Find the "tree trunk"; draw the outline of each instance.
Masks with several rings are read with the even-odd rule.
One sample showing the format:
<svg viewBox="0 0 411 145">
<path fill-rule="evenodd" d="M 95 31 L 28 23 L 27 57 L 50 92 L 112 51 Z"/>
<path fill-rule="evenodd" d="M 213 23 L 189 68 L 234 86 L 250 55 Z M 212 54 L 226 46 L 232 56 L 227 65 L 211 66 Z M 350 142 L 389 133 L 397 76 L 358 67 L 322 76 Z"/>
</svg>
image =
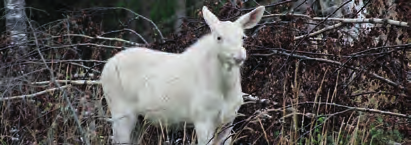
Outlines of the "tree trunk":
<svg viewBox="0 0 411 145">
<path fill-rule="evenodd" d="M 27 54 L 27 44 L 26 25 L 25 2 L 24 0 L 5 0 L 4 3 L 5 8 L 6 30 L 10 37 L 10 51 L 6 52 L 7 53 L 2 55 L 9 58 L 2 58 L 5 60 L 10 60 L 10 59 L 14 60 L 21 59 L 24 54 Z M 10 84 L 8 77 L 14 72 L 25 73 L 21 71 L 9 71 L 12 69 L 6 68 L 2 69 L 4 70 L 0 70 L 0 86 L 6 84 Z M 18 70 L 24 70 L 26 66 L 20 65 Z M 6 88 L 0 87 L 0 93 L 4 89 L 9 89 L 8 86 Z"/>
<path fill-rule="evenodd" d="M 187 17 L 186 16 L 186 0 L 177 0 L 175 10 L 175 14 L 177 17 L 177 19 L 175 23 L 174 28 L 175 32 L 179 32 L 181 27 L 182 21 L 183 23 L 183 18 Z"/>
<path fill-rule="evenodd" d="M 13 46 L 17 46 L 17 49 L 11 51 L 11 54 L 15 54 L 13 55 L 17 58 L 16 59 L 25 54 L 27 54 L 26 46 L 27 38 L 26 32 L 27 32 L 26 16 L 25 11 L 25 1 L 23 0 L 5 0 L 5 9 L 6 15 L 5 13 L 6 23 L 6 30 L 9 32 L 11 40 L 11 45 Z"/>
<path fill-rule="evenodd" d="M 147 0 L 147 1 L 142 2 L 141 7 L 142 5 L 142 9 L 141 14 L 145 17 L 149 19 L 151 19 L 151 8 L 152 2 L 151 0 Z M 152 33 L 153 31 L 153 27 L 151 23 L 147 21 L 144 20 L 142 26 L 143 24 L 143 30 L 147 32 L 151 31 Z M 146 33 L 142 33 L 144 38 L 145 38 L 147 42 L 152 42 L 154 36 L 150 36 Z"/>
</svg>

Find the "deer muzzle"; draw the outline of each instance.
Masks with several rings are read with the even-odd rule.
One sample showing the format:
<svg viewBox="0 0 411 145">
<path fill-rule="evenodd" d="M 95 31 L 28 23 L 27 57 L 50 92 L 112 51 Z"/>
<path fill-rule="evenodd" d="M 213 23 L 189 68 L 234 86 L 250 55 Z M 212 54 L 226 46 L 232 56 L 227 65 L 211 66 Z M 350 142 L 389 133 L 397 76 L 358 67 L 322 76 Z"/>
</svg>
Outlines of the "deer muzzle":
<svg viewBox="0 0 411 145">
<path fill-rule="evenodd" d="M 240 51 L 237 53 L 233 55 L 234 65 L 241 66 L 242 66 L 244 62 L 246 59 L 246 50 L 243 46 L 241 50 L 242 51 Z"/>
</svg>

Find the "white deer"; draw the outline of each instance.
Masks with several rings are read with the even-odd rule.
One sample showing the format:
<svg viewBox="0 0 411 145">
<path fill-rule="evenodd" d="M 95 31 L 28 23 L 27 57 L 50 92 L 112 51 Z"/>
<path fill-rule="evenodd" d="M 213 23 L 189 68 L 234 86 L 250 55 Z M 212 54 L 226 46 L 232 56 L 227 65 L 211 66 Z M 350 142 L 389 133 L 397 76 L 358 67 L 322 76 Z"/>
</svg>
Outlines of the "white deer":
<svg viewBox="0 0 411 145">
<path fill-rule="evenodd" d="M 211 29 L 211 33 L 204 36 L 180 54 L 174 54 L 143 48 L 131 48 L 118 53 L 107 61 L 100 78 L 105 96 L 112 116 L 112 126 L 114 143 L 131 143 L 130 134 L 137 120 L 137 115 L 144 115 L 146 120 L 150 120 L 153 124 L 171 125 L 182 122 L 193 123 L 198 137 L 198 144 L 203 145 L 208 143 L 219 144 L 229 136 L 230 130 L 225 130 L 212 140 L 216 128 L 220 127 L 226 124 L 231 124 L 236 116 L 237 111 L 243 102 L 241 84 L 240 67 L 246 59 L 246 50 L 242 47 L 243 43 L 244 30 L 254 27 L 260 20 L 265 8 L 261 6 L 242 16 L 234 22 L 228 21 L 221 21 L 204 6 L 202 10 L 205 21 Z M 232 140 L 228 139 L 227 144 Z"/>
</svg>

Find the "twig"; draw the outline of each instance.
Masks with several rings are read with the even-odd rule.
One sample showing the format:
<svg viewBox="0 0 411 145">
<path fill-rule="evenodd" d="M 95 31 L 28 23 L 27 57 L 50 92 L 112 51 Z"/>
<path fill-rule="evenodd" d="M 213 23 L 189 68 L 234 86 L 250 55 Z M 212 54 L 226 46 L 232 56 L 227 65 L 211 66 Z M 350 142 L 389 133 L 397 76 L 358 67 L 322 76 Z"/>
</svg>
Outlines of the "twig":
<svg viewBox="0 0 411 145">
<path fill-rule="evenodd" d="M 6 97 L 0 98 L 0 102 L 9 100 L 20 99 L 30 98 L 34 97 L 47 93 L 52 92 L 56 90 L 59 90 L 67 88 L 71 86 L 72 85 L 67 85 L 63 86 L 54 88 L 41 91 L 36 93 L 25 95 L 16 96 Z"/>
<path fill-rule="evenodd" d="M 284 16 L 288 16 L 301 17 L 309 19 L 310 19 L 312 18 L 308 15 L 302 14 L 294 14 L 288 13 L 286 14 L 275 14 L 263 15 L 262 19 L 263 18 L 278 17 Z"/>
<path fill-rule="evenodd" d="M 46 63 L 57 63 L 72 62 L 84 62 L 99 63 L 105 63 L 108 61 L 98 60 L 73 60 L 75 59 L 68 60 L 52 59 L 46 59 Z M 23 60 L 27 62 L 21 62 L 24 63 L 39 63 L 35 61 L 43 61 L 41 60 L 31 59 L 29 60 Z"/>
<path fill-rule="evenodd" d="M 350 55 L 350 56 L 354 56 L 359 54 L 364 53 L 375 50 L 386 48 L 395 48 L 399 47 L 397 48 L 409 47 L 411 46 L 410 42 L 409 44 L 402 44 L 398 45 L 386 46 L 378 47 L 367 49 L 363 51 L 357 52 Z"/>
<path fill-rule="evenodd" d="M 152 24 L 153 26 L 158 32 L 161 38 L 162 42 L 164 42 L 164 38 L 161 32 L 155 23 L 151 20 L 131 10 L 127 8 L 121 7 L 112 7 L 106 8 L 108 7 L 101 8 L 101 7 L 99 8 L 92 8 L 95 9 L 109 10 L 118 9 L 122 9 L 134 14 L 135 15 L 137 16 L 136 19 L 140 17 L 145 20 Z"/>
<path fill-rule="evenodd" d="M 148 45 L 148 43 L 140 34 L 133 30 L 131 29 L 125 28 L 121 30 L 117 30 L 111 31 L 101 34 L 101 37 L 103 35 L 107 35 L 107 34 L 120 32 L 125 31 L 129 31 L 136 35 L 143 41 L 144 41 L 145 44 Z"/>
<path fill-rule="evenodd" d="M 259 51 L 270 50 L 268 51 L 272 50 L 275 50 L 287 52 L 291 52 L 291 50 L 289 50 L 282 48 L 269 48 L 259 45 L 251 45 L 248 47 L 255 47 L 259 49 L 254 49 L 249 51 Z M 322 56 L 336 56 L 332 54 L 316 53 L 304 51 L 301 51 L 297 50 L 294 52 L 301 54 L 311 55 Z M 349 57 L 347 56 L 346 56 L 345 57 Z M 345 56 L 341 56 L 343 57 Z"/>
<path fill-rule="evenodd" d="M 389 19 L 370 18 L 368 19 L 357 19 L 339 18 L 329 18 L 326 20 L 335 21 L 339 21 L 343 23 L 371 23 L 388 24 L 395 25 L 405 27 L 410 27 L 410 26 L 407 22 L 397 21 Z M 325 18 L 323 17 L 314 17 L 313 20 L 325 20 Z"/>
<path fill-rule="evenodd" d="M 257 96 L 253 96 L 249 94 L 245 93 L 243 93 L 243 98 L 246 102 L 242 105 L 247 104 L 251 102 L 252 103 L 258 103 L 267 104 L 271 102 L 270 100 L 266 99 L 262 99 Z M 277 105 L 277 102 L 273 102 L 274 105 Z"/>
<path fill-rule="evenodd" d="M 51 38 L 58 38 L 66 36 L 83 37 L 90 39 L 99 39 L 103 40 L 118 41 L 126 43 L 131 45 L 138 46 L 143 45 L 135 42 L 129 41 L 119 38 L 113 38 L 98 36 L 94 37 L 86 35 L 80 34 L 64 34 L 60 36 L 51 36 Z M 143 40 L 147 45 L 147 43 L 143 38 Z"/>
<path fill-rule="evenodd" d="M 293 39 L 296 40 L 304 38 L 307 36 L 310 37 L 320 34 L 326 31 L 330 30 L 343 26 L 342 24 L 344 23 L 337 23 L 337 24 L 330 26 L 324 28 L 315 32 L 311 33 L 307 35 L 298 36 Z"/>
<path fill-rule="evenodd" d="M 71 62 L 70 64 L 82 67 L 86 69 L 90 70 L 94 72 L 102 74 L 101 73 L 101 72 L 97 70 L 91 68 L 87 66 L 77 63 Z"/>
<path fill-rule="evenodd" d="M 260 99 L 256 96 L 248 95 L 247 93 L 247 95 L 243 95 L 243 99 L 247 101 L 257 101 Z"/>
<path fill-rule="evenodd" d="M 373 91 L 371 92 L 366 92 L 358 93 L 350 95 L 345 95 L 348 97 L 352 97 L 365 95 L 376 94 L 387 94 L 396 95 L 385 91 L 381 91 L 375 92 L 377 91 Z"/>
<path fill-rule="evenodd" d="M 340 107 L 345 108 L 352 110 L 360 111 L 365 112 L 370 112 L 383 114 L 388 115 L 401 117 L 406 118 L 410 118 L 411 120 L 411 115 L 396 113 L 394 112 L 384 111 L 376 109 L 363 108 L 359 107 L 354 107 L 343 105 L 338 104 L 334 103 L 320 102 L 313 102 L 307 101 L 309 102 L 304 102 L 298 103 L 298 105 L 309 104 L 314 104 L 327 105 Z M 266 111 L 270 112 L 272 111 L 276 111 L 279 109 L 269 109 Z"/>
<path fill-rule="evenodd" d="M 411 46 L 411 44 L 405 44 L 404 46 L 406 47 L 397 47 L 388 51 L 376 53 L 359 54 L 357 55 L 343 56 L 341 57 L 352 58 L 360 57 L 371 56 L 377 56 L 382 55 L 389 54 L 396 51 L 402 50 L 406 50 L 406 51 L 410 49 L 411 49 L 411 47 L 407 46 L 405 45 L 409 45 Z M 386 46 L 388 47 L 381 47 L 384 48 L 390 48 L 390 46 Z"/>
<path fill-rule="evenodd" d="M 79 66 L 92 71 L 97 73 L 101 73 L 100 71 L 93 69 L 92 68 L 78 63 L 67 61 L 66 62 L 70 62 L 68 63 L 74 65 Z M 40 63 L 44 63 L 42 62 L 37 62 L 30 61 L 26 62 L 23 63 L 27 63 L 34 64 Z M 49 62 L 51 61 L 45 63 L 58 63 L 63 62 L 65 61 L 59 61 L 61 62 L 57 61 Z M 94 61 L 87 61 L 90 62 L 96 62 Z M 88 60 L 84 61 L 82 62 L 88 62 L 86 61 Z"/>
<path fill-rule="evenodd" d="M 122 30 L 126 30 L 131 32 L 136 35 L 147 45 L 148 45 L 148 43 L 140 34 L 133 30 L 131 29 L 125 28 Z"/>
<path fill-rule="evenodd" d="M 287 0 L 289 1 L 286 1 L 275 3 L 274 4 L 266 5 L 265 8 L 274 7 L 278 5 L 280 5 L 288 3 L 293 2 L 292 0 Z M 243 11 L 247 11 L 255 9 L 256 7 L 252 8 L 245 9 L 247 8 L 239 9 L 239 10 Z"/>
<path fill-rule="evenodd" d="M 284 52 L 275 50 L 270 50 L 274 53 L 266 54 L 252 54 L 250 55 L 259 56 L 270 56 L 276 54 L 284 55 L 290 57 L 290 56 L 292 57 L 309 60 L 314 60 L 316 61 L 329 63 L 348 68 L 358 71 L 362 70 L 361 69 L 357 67 L 352 66 L 348 66 L 344 65 L 340 62 L 337 61 L 320 58 L 314 58 L 306 56 L 304 56 L 296 54 L 291 55 L 291 53 Z M 365 72 L 372 76 L 376 78 L 393 86 L 397 87 L 401 89 L 405 89 L 404 88 L 403 86 L 392 81 L 388 79 L 371 72 Z"/>
<path fill-rule="evenodd" d="M 300 115 L 305 116 L 309 118 L 311 118 L 315 115 L 311 113 L 300 113 L 296 112 L 294 113 L 294 112 L 281 117 L 279 120 L 284 123 L 285 118 L 293 117 L 295 115 Z M 278 111 L 277 109 L 276 111 Z M 269 110 L 268 112 L 270 112 Z"/>
<path fill-rule="evenodd" d="M 97 80 L 55 80 L 56 82 L 61 83 L 67 84 L 78 85 L 82 85 L 86 84 L 91 85 L 100 85 L 101 83 Z M 36 82 L 30 83 L 33 85 L 44 85 L 52 83 L 51 81 L 42 81 L 40 82 Z"/>
<path fill-rule="evenodd" d="M 125 47 L 121 47 L 113 46 L 105 45 L 90 43 L 80 43 L 76 44 L 67 45 L 51 46 L 47 46 L 51 48 L 57 48 L 55 49 L 60 48 L 72 47 L 77 46 L 90 46 L 103 47 L 115 49 L 122 49 Z"/>
<path fill-rule="evenodd" d="M 263 111 L 258 110 L 254 112 L 258 114 L 256 117 L 264 119 L 270 119 L 273 117 L 269 115 L 268 114 L 268 113 L 264 111 Z"/>
</svg>

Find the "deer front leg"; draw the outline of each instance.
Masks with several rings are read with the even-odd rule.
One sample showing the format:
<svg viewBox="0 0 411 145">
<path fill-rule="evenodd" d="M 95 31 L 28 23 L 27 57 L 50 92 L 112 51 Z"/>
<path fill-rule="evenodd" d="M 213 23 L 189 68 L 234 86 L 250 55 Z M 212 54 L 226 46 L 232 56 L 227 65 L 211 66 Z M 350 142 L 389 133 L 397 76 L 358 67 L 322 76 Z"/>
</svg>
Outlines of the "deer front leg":
<svg viewBox="0 0 411 145">
<path fill-rule="evenodd" d="M 127 113 L 119 113 L 117 114 L 113 114 L 112 116 L 113 122 L 112 126 L 113 132 L 113 143 L 116 144 L 132 144 L 130 137 L 131 133 L 135 126 L 136 120 L 137 122 L 137 117 L 135 114 Z"/>
<path fill-rule="evenodd" d="M 209 121 L 199 121 L 194 123 L 195 127 L 195 129 L 197 136 L 198 145 L 204 145 L 211 144 L 213 141 L 210 139 L 214 136 L 213 135 L 215 128 L 215 126 L 213 122 L 208 120 Z"/>
<path fill-rule="evenodd" d="M 218 145 L 222 144 L 227 145 L 231 144 L 231 138 L 230 134 L 233 127 L 231 126 L 232 124 L 232 122 L 230 122 L 225 125 L 226 126 L 220 127 L 222 128 L 217 131 L 219 131 L 217 136 L 214 140 L 215 144 L 219 144 Z"/>
</svg>

